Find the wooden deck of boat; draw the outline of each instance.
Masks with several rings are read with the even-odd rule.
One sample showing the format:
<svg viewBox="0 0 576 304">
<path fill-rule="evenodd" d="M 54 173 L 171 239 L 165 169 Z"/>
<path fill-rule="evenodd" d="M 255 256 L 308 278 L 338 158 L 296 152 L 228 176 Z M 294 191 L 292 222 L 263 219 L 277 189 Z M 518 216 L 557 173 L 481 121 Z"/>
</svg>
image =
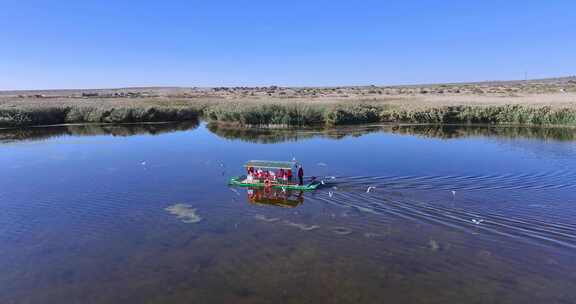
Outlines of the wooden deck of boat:
<svg viewBox="0 0 576 304">
<path fill-rule="evenodd" d="M 319 185 L 319 183 L 311 183 L 302 185 L 294 184 L 287 184 L 273 183 L 271 187 L 276 189 L 295 190 L 315 190 Z M 229 181 L 229 185 L 244 187 L 253 187 L 264 188 L 265 186 L 264 182 L 248 183 L 244 182 L 242 176 L 232 177 Z"/>
</svg>

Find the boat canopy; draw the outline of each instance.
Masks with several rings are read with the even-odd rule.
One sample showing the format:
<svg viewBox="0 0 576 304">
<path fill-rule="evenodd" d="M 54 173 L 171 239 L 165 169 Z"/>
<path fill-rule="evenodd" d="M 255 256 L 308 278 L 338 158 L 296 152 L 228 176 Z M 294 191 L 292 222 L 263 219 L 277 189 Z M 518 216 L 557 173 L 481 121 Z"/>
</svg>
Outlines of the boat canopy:
<svg viewBox="0 0 576 304">
<path fill-rule="evenodd" d="M 245 167 L 249 167 L 267 169 L 291 169 L 295 166 L 296 162 L 294 161 L 277 161 L 257 160 L 249 160 L 245 165 Z"/>
</svg>

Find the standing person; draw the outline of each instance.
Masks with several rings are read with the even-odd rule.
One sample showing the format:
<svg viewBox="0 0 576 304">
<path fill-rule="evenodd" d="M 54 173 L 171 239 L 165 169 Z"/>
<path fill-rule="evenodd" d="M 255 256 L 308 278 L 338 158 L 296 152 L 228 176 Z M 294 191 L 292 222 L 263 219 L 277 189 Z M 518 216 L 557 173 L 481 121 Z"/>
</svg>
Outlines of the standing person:
<svg viewBox="0 0 576 304">
<path fill-rule="evenodd" d="M 292 171 L 291 169 L 287 169 L 286 172 L 286 178 L 288 181 L 292 181 Z"/>
<path fill-rule="evenodd" d="M 303 185 L 303 180 L 304 172 L 302 166 L 303 165 L 299 165 L 298 169 L 298 173 L 299 185 Z"/>
</svg>

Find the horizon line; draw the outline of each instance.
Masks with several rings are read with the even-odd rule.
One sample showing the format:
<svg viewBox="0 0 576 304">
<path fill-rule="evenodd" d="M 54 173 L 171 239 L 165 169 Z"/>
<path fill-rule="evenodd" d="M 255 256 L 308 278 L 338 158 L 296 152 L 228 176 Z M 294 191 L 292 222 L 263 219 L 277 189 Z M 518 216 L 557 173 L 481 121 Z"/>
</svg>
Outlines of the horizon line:
<svg viewBox="0 0 576 304">
<path fill-rule="evenodd" d="M 268 88 L 272 87 L 285 88 L 340 88 L 363 87 L 396 87 L 419 86 L 450 85 L 482 84 L 495 83 L 517 83 L 528 82 L 547 81 L 576 79 L 576 73 L 569 75 L 538 78 L 516 79 L 501 79 L 489 80 L 467 81 L 416 83 L 381 84 L 360 84 L 338 85 L 277 85 L 273 84 L 265 85 L 231 85 L 225 86 L 221 85 L 209 86 L 185 86 L 163 85 L 157 85 L 143 86 L 137 85 L 133 86 L 99 87 L 55 88 L 16 89 L 0 89 L 2 93 L 12 92 L 35 91 L 67 91 L 90 90 L 109 90 L 164 89 L 202 89 L 225 88 Z"/>
</svg>

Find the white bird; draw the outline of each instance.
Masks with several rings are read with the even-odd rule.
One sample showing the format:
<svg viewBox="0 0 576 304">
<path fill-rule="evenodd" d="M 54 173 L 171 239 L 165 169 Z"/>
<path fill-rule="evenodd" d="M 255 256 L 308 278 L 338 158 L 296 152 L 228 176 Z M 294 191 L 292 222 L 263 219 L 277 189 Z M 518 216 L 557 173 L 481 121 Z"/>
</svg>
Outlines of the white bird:
<svg viewBox="0 0 576 304">
<path fill-rule="evenodd" d="M 451 192 L 454 197 L 456 195 L 456 191 L 452 190 Z"/>
<path fill-rule="evenodd" d="M 473 219 L 471 220 L 474 224 L 478 225 L 484 221 L 483 219 Z"/>
<path fill-rule="evenodd" d="M 333 192 L 331 191 L 329 191 L 328 194 L 331 199 L 333 196 Z"/>
<path fill-rule="evenodd" d="M 324 185 L 325 185 L 325 184 L 324 180 L 321 180 L 321 184 Z"/>
<path fill-rule="evenodd" d="M 376 187 L 370 186 L 369 186 L 366 191 L 366 193 L 368 193 L 372 190 L 377 188 Z"/>
</svg>

